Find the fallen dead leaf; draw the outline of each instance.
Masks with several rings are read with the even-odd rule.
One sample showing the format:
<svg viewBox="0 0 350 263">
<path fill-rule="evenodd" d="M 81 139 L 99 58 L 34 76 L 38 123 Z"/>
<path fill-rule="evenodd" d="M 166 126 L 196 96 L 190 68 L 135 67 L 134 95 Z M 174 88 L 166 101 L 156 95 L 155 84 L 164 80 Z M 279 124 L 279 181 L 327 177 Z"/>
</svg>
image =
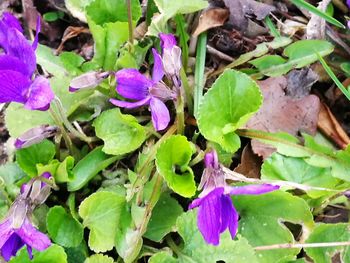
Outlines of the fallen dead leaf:
<svg viewBox="0 0 350 263">
<path fill-rule="evenodd" d="M 222 8 L 211 8 L 204 11 L 199 18 L 198 24 L 193 34 L 195 37 L 211 28 L 222 26 L 225 22 L 229 16 L 230 13 L 228 9 Z"/>
<path fill-rule="evenodd" d="M 246 128 L 271 132 L 287 132 L 292 135 L 297 136 L 300 132 L 304 132 L 313 135 L 316 131 L 318 119 L 318 115 L 320 110 L 320 102 L 318 97 L 314 95 L 309 95 L 299 99 L 295 99 L 285 94 L 285 92 L 287 85 L 287 79 L 284 77 L 277 77 L 275 78 L 271 78 L 258 82 L 264 97 L 264 101 L 262 106 L 259 111 L 252 117 L 246 125 Z M 253 152 L 264 158 L 266 158 L 276 150 L 272 147 L 256 140 L 252 140 L 252 146 Z"/>
<path fill-rule="evenodd" d="M 301 98 L 306 96 L 310 94 L 311 89 L 312 85 L 316 83 L 318 81 L 319 77 L 311 68 L 302 68 L 304 69 L 296 70 L 296 69 L 289 72 L 287 76 L 287 80 L 286 95 L 287 95 L 294 98 Z"/>
<path fill-rule="evenodd" d="M 306 38 L 309 39 L 324 39 L 326 34 L 326 29 L 325 31 L 326 26 L 326 22 L 323 18 L 316 14 L 312 13 L 309 21 L 306 28 Z M 328 5 L 330 4 L 331 0 L 321 0 L 323 1 L 319 2 L 318 7 L 317 7 L 320 11 L 325 12 L 327 8 Z"/>
<path fill-rule="evenodd" d="M 244 148 L 242 152 L 241 161 L 241 163 L 233 170 L 236 172 L 243 174 L 247 177 L 252 178 L 260 178 L 260 173 L 262 162 L 261 158 L 253 152 L 251 147 L 248 143 Z"/>
<path fill-rule="evenodd" d="M 350 139 L 346 133 L 332 113 L 328 106 L 322 103 L 321 104 L 319 115 L 319 119 L 317 124 L 319 129 L 330 139 L 341 148 L 344 149 L 349 145 L 350 141 Z"/>
<path fill-rule="evenodd" d="M 86 33 L 90 33 L 89 29 L 88 29 L 84 27 L 76 27 L 70 26 L 65 29 L 67 30 L 65 30 L 60 44 L 56 51 L 57 55 L 58 54 L 63 50 L 64 44 L 64 43 L 70 39 L 75 37 L 79 35 L 79 34 Z"/>
</svg>

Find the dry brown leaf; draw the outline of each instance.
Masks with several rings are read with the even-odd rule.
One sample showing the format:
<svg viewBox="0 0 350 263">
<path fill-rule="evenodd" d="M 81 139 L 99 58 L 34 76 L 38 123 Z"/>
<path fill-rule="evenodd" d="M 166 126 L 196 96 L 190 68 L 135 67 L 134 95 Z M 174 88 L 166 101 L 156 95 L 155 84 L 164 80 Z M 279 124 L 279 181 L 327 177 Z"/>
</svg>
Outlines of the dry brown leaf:
<svg viewBox="0 0 350 263">
<path fill-rule="evenodd" d="M 242 151 L 241 162 L 234 170 L 236 172 L 243 174 L 247 177 L 252 178 L 260 178 L 260 173 L 262 162 L 261 158 L 253 152 L 251 147 L 250 145 L 246 145 Z"/>
<path fill-rule="evenodd" d="M 229 16 L 230 12 L 229 13 L 228 9 L 222 8 L 212 8 L 205 10 L 201 15 L 198 24 L 193 34 L 194 36 L 198 36 L 199 34 L 204 32 L 208 30 L 209 29 L 223 25 Z"/>
<path fill-rule="evenodd" d="M 318 128 L 330 139 L 341 148 L 344 149 L 349 145 L 350 141 L 350 139 L 339 123 L 330 110 L 325 104 L 321 103 L 320 114 L 319 112 Z"/>
<path fill-rule="evenodd" d="M 285 77 L 277 77 L 258 82 L 264 97 L 264 101 L 262 106 L 259 111 L 250 119 L 245 128 L 260 130 L 270 132 L 287 132 L 292 135 L 296 136 L 301 132 L 305 132 L 309 134 L 315 134 L 317 126 L 318 116 L 320 108 L 320 102 L 318 97 L 314 95 L 309 95 L 303 98 L 295 99 L 286 95 L 285 90 L 287 86 L 287 81 Z M 266 158 L 276 150 L 272 147 L 256 140 L 252 140 L 252 148 L 255 153 L 265 158 Z"/>
<path fill-rule="evenodd" d="M 79 34 L 86 33 L 90 33 L 89 29 L 88 29 L 84 27 L 78 27 L 70 26 L 65 29 L 67 30 L 65 30 L 60 44 L 56 51 L 57 54 L 61 52 L 63 49 L 64 43 L 70 39 L 75 37 L 79 35 Z"/>
<path fill-rule="evenodd" d="M 312 13 L 306 29 L 306 38 L 309 39 L 324 39 L 326 30 L 325 31 L 326 26 L 326 22 L 323 18 L 316 14 Z M 321 11 L 324 12 L 326 11 L 328 5 L 330 4 L 331 0 L 323 0 L 321 1 L 320 1 L 317 8 Z"/>
</svg>

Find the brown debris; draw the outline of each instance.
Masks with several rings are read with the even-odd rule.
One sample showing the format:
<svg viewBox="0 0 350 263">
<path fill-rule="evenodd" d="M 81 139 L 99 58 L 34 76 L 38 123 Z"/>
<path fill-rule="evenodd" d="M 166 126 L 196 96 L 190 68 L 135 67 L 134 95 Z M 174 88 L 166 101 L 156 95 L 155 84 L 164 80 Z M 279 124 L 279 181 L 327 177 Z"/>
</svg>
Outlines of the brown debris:
<svg viewBox="0 0 350 263">
<path fill-rule="evenodd" d="M 264 101 L 262 106 L 259 111 L 252 117 L 246 125 L 246 128 L 260 130 L 270 132 L 287 132 L 292 135 L 296 136 L 303 132 L 313 135 L 316 131 L 318 119 L 318 115 L 320 110 L 320 102 L 318 97 L 314 95 L 309 95 L 299 99 L 295 99 L 285 94 L 285 90 L 287 86 L 287 79 L 284 77 L 278 77 L 276 78 L 270 78 L 259 82 L 260 87 L 264 97 Z M 276 150 L 272 147 L 255 140 L 252 140 L 252 148 L 255 153 L 265 158 L 266 158 Z"/>
<path fill-rule="evenodd" d="M 230 11 L 229 13 L 228 9 L 222 8 L 211 8 L 204 11 L 199 18 L 199 21 L 197 26 L 193 33 L 193 36 L 197 36 L 211 28 L 222 26 L 225 22 L 229 16 Z"/>
<path fill-rule="evenodd" d="M 262 163 L 262 159 L 257 155 L 254 153 L 250 145 L 249 144 L 244 147 L 244 148 L 242 152 L 241 161 L 241 162 L 234 170 L 234 171 L 245 175 L 246 177 L 259 179 L 260 177 L 260 172 Z"/>
</svg>

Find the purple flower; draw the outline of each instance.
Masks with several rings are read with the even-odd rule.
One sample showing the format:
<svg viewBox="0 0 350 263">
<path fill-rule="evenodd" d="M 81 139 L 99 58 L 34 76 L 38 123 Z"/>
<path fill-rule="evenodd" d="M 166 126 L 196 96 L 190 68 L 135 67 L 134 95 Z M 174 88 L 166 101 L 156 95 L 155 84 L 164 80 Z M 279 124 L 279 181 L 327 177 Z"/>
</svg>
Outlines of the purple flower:
<svg viewBox="0 0 350 263">
<path fill-rule="evenodd" d="M 232 202 L 230 195 L 255 195 L 267 193 L 279 189 L 279 186 L 275 186 L 267 184 L 257 185 L 249 185 L 237 187 L 233 187 L 226 184 L 225 179 L 225 175 L 221 168 L 215 150 L 206 154 L 205 159 L 206 168 L 205 168 L 199 188 L 204 188 L 198 199 L 196 199 L 190 204 L 189 209 L 199 207 L 198 211 L 197 222 L 198 227 L 205 241 L 209 244 L 218 245 L 220 240 L 220 234 L 229 229 L 232 239 L 234 238 L 237 232 L 239 216 Z"/>
<path fill-rule="evenodd" d="M 174 76 L 175 77 L 179 78 L 179 73 L 182 66 L 181 57 L 181 50 L 177 45 L 176 39 L 175 39 L 174 35 L 170 34 L 159 33 L 159 37 L 161 41 L 162 55 L 161 57 L 156 50 L 153 50 L 154 56 L 158 58 L 162 63 L 163 69 L 165 73 L 170 79 L 174 80 Z"/>
<path fill-rule="evenodd" d="M 22 29 L 18 20 L 9 13 L 5 13 L 0 21 L 0 47 L 3 49 L 4 53 L 0 54 L 0 86 L 2 87 L 0 90 L 0 103 L 15 102 L 24 104 L 25 108 L 32 110 L 47 110 L 54 95 L 50 87 L 49 82 L 46 78 L 40 76 L 32 80 L 33 74 L 36 68 L 36 61 L 35 50 L 38 44 L 38 36 L 40 29 L 40 19 L 38 19 L 35 39 L 32 45 L 29 43 L 22 33 Z"/>
<path fill-rule="evenodd" d="M 47 236 L 36 229 L 33 225 L 30 218 L 32 212 L 35 207 L 45 201 L 50 192 L 50 187 L 46 184 L 37 179 L 33 179 L 28 184 L 24 184 L 21 188 L 21 192 L 11 207 L 7 216 L 0 224 L 0 255 L 7 261 L 9 261 L 11 257 L 16 255 L 18 250 L 19 250 L 26 245 L 30 259 L 33 259 L 32 248 L 41 251 L 46 249 L 51 245 L 51 241 Z M 52 175 L 49 173 L 45 173 L 41 176 L 48 178 Z"/>
<path fill-rule="evenodd" d="M 45 139 L 50 137 L 54 135 L 57 131 L 57 127 L 46 125 L 40 125 L 42 126 L 35 127 L 31 129 L 30 129 L 17 138 L 14 145 L 18 149 L 25 148 L 38 143 Z"/>
<path fill-rule="evenodd" d="M 154 59 L 154 66 L 152 79 L 150 79 L 141 74 L 137 69 L 122 69 L 115 74 L 117 83 L 116 89 L 119 94 L 128 99 L 135 100 L 135 102 L 130 102 L 113 99 L 110 99 L 110 102 L 117 106 L 131 109 L 146 105 L 149 105 L 152 117 L 152 122 L 154 127 L 157 131 L 165 129 L 168 125 L 170 121 L 170 114 L 164 102 L 168 100 L 175 99 L 176 96 L 174 92 L 167 87 L 161 80 L 163 78 L 164 74 L 161 62 L 153 49 Z"/>
</svg>

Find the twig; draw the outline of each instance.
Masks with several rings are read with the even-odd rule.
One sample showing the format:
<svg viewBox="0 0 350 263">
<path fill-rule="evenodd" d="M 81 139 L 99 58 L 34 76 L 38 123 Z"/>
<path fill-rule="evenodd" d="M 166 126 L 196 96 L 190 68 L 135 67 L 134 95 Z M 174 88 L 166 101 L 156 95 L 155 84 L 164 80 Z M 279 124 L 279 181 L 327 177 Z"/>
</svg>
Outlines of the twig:
<svg viewBox="0 0 350 263">
<path fill-rule="evenodd" d="M 277 244 L 264 246 L 260 246 L 254 247 L 254 250 L 266 250 L 281 249 L 285 249 L 304 248 L 311 248 L 326 247 L 345 246 L 350 246 L 350 241 L 345 241 L 343 242 L 333 242 L 313 243 L 300 243 L 292 244 L 288 243 L 284 244 Z"/>
<path fill-rule="evenodd" d="M 207 49 L 208 53 L 209 53 L 218 57 L 221 59 L 222 59 L 229 62 L 233 62 L 234 60 L 235 59 L 218 50 L 209 45 L 207 45 Z"/>
</svg>

